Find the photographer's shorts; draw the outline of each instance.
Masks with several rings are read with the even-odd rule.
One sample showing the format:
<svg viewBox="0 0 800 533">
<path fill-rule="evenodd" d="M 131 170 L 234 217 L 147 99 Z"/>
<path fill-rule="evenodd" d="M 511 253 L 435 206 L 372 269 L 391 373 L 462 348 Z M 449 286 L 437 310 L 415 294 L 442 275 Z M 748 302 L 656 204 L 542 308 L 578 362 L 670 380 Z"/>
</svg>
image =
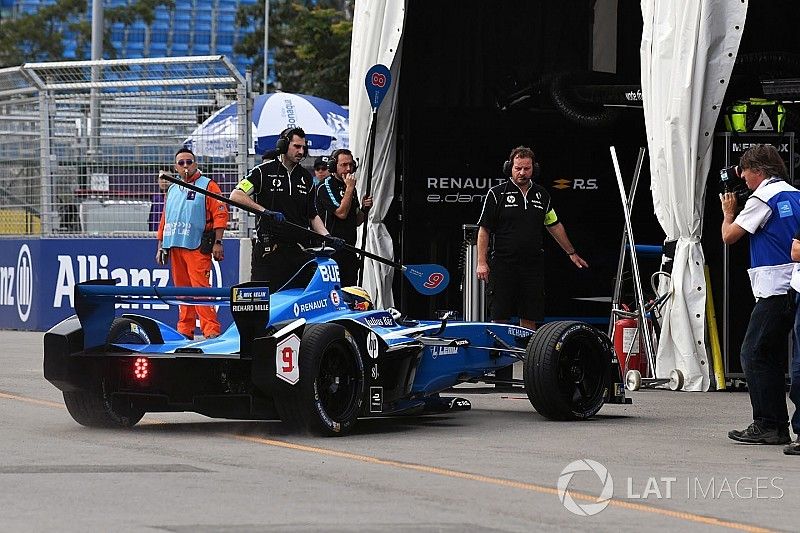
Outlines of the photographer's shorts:
<svg viewBox="0 0 800 533">
<path fill-rule="evenodd" d="M 491 320 L 507 320 L 513 317 L 521 318 L 541 322 L 544 316 L 544 271 L 543 256 L 537 256 L 523 262 L 511 262 L 491 260 L 489 264 L 490 270 L 487 288 L 487 299 Z"/>
</svg>

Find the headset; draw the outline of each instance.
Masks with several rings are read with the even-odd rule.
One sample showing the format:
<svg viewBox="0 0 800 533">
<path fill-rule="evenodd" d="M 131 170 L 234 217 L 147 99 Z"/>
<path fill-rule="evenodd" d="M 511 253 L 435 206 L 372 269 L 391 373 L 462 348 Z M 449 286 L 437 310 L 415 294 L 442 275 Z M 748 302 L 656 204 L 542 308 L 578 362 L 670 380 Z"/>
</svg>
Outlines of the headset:
<svg viewBox="0 0 800 533">
<path fill-rule="evenodd" d="M 503 177 L 512 177 L 512 165 L 511 160 L 506 160 L 503 165 Z M 540 166 L 538 162 L 533 164 L 532 180 L 538 180 L 541 174 L 541 170 Z"/>
<path fill-rule="evenodd" d="M 352 152 L 348 149 L 337 149 L 330 155 L 327 162 L 328 170 L 331 174 L 335 174 L 337 169 L 338 161 L 338 156 L 343 154 L 352 156 Z M 355 173 L 358 167 L 356 160 L 353 158 L 353 163 L 352 169 L 350 173 Z"/>
<path fill-rule="evenodd" d="M 304 138 L 305 138 L 305 133 L 303 129 L 298 127 L 289 127 L 281 132 L 277 141 L 275 147 L 279 155 L 283 155 L 287 153 L 291 139 L 295 134 Z M 307 155 L 308 148 L 307 145 L 304 149 L 304 156 Z"/>
</svg>

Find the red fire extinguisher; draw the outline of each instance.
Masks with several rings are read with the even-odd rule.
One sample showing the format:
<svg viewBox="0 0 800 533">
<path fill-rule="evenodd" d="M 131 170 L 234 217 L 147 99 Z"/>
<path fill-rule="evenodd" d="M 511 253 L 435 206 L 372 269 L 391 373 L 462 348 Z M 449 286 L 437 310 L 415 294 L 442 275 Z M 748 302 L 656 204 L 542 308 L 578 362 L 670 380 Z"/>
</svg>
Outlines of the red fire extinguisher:
<svg viewBox="0 0 800 533">
<path fill-rule="evenodd" d="M 615 351 L 618 357 L 623 376 L 630 370 L 638 370 L 642 376 L 647 376 L 648 365 L 643 336 L 637 330 L 637 320 L 632 318 L 620 318 L 614 324 L 614 330 L 613 339 Z M 645 331 L 652 332 L 651 327 L 650 320 L 647 318 Z"/>
</svg>

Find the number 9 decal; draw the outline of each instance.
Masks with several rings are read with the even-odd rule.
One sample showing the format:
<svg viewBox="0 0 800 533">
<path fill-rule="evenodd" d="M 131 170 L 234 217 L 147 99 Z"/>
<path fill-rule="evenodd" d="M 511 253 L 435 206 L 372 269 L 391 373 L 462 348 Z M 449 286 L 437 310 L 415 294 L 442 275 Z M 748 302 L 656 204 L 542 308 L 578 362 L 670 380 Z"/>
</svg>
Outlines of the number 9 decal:
<svg viewBox="0 0 800 533">
<path fill-rule="evenodd" d="M 289 373 L 293 371 L 294 369 L 293 355 L 294 355 L 292 348 L 287 346 L 283 348 L 282 353 L 282 357 L 284 364 L 282 368 L 282 372 Z"/>
<path fill-rule="evenodd" d="M 437 272 L 435 272 L 430 274 L 426 282 L 423 284 L 425 288 L 429 289 L 433 289 L 437 287 L 441 284 L 444 279 L 444 274 Z"/>
</svg>

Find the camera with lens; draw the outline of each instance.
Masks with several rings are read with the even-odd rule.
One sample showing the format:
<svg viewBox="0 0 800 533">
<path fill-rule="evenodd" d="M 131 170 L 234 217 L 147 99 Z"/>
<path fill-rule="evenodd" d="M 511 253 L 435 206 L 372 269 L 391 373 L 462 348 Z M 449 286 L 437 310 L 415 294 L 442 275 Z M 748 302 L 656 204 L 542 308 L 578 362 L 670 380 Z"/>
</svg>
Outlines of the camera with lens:
<svg viewBox="0 0 800 533">
<path fill-rule="evenodd" d="M 743 206 L 752 193 L 740 175 L 740 169 L 737 165 L 733 165 L 720 170 L 720 179 L 719 184 L 721 192 L 726 193 L 734 193 L 737 201 L 737 205 Z"/>
</svg>

